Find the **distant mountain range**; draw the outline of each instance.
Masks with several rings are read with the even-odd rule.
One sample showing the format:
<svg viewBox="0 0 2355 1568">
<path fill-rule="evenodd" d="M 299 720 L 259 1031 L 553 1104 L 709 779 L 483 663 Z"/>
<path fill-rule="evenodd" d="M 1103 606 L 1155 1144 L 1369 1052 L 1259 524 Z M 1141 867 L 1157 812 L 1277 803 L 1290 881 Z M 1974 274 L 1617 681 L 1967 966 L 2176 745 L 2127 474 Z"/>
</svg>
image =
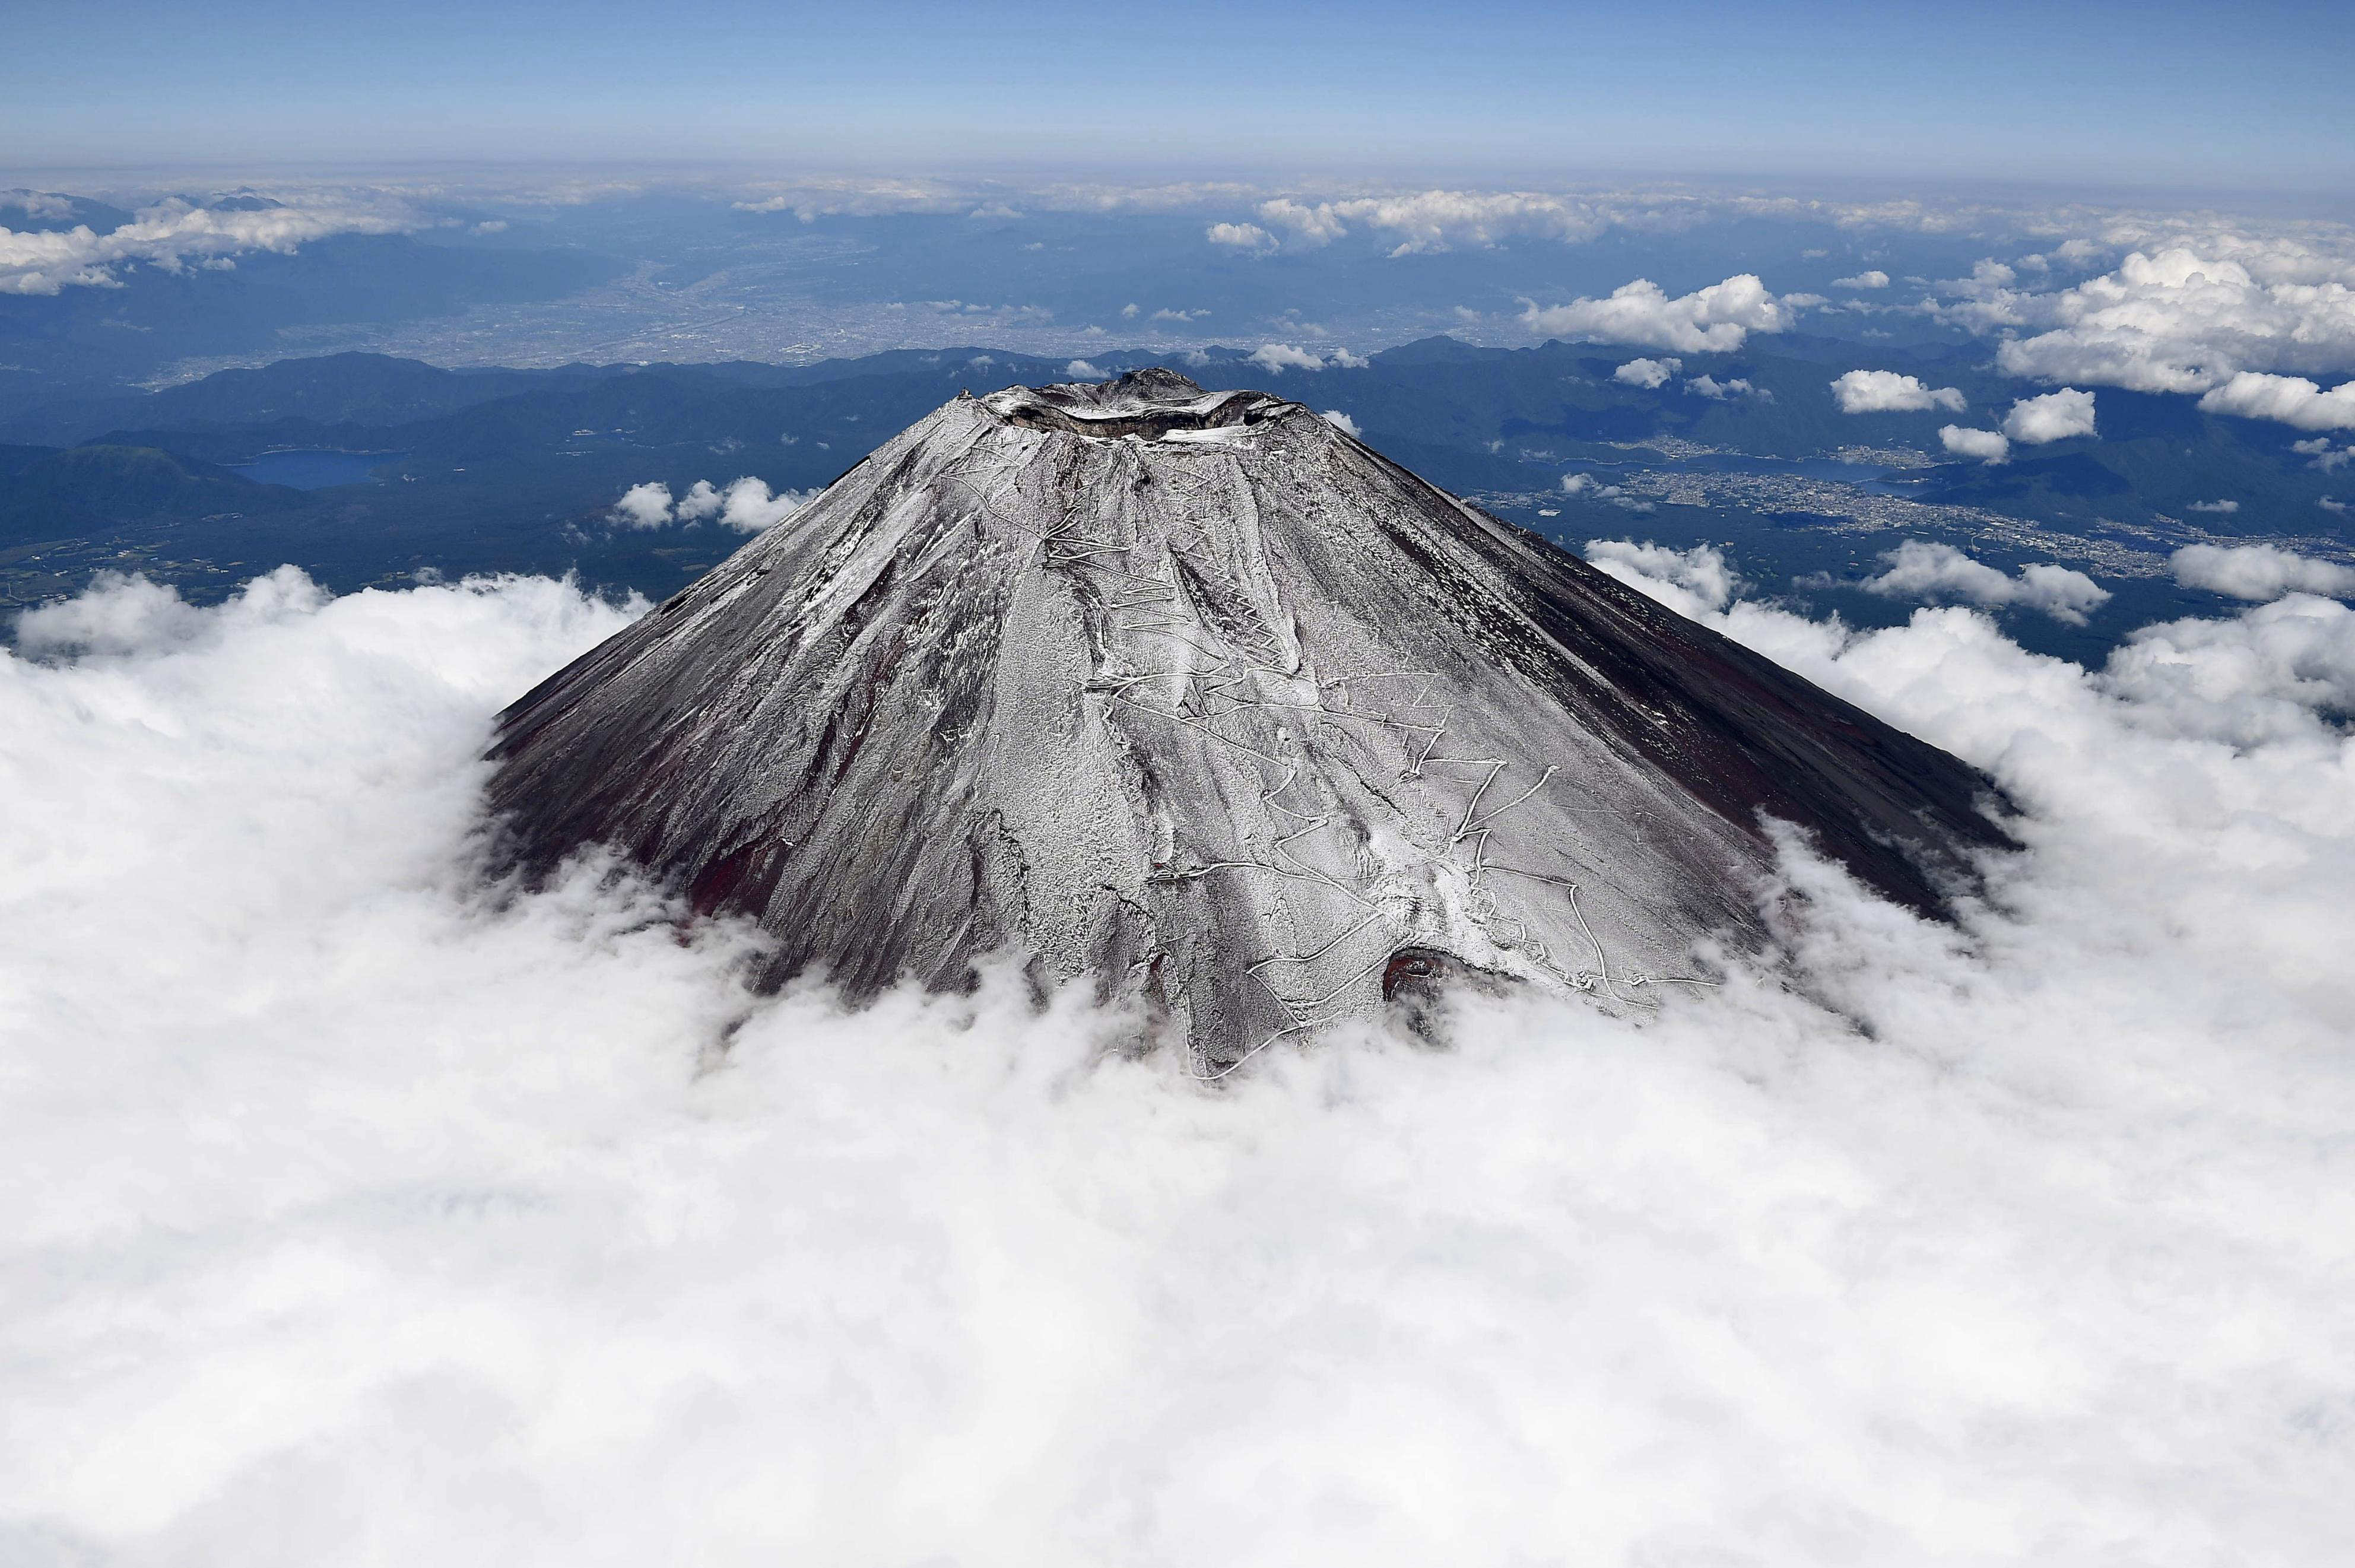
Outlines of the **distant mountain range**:
<svg viewBox="0 0 2355 1568">
<path fill-rule="evenodd" d="M 0 416 L 59 400 L 101 397 L 187 358 L 249 354 L 290 330 L 356 322 L 395 323 L 458 314 L 467 308 L 557 298 L 584 289 L 623 270 L 620 261 L 582 251 L 477 248 L 396 234 L 345 234 L 312 240 L 293 256 L 256 250 L 238 256 L 232 268 L 138 269 L 123 287 L 69 287 L 53 295 L 0 293 Z M 90 219 L 92 229 L 112 229 L 131 216 L 107 208 Z"/>
<path fill-rule="evenodd" d="M 1094 378 L 1059 360 L 973 348 L 900 351 L 800 366 L 739 363 L 453 370 L 381 355 L 341 354 L 224 371 L 158 392 L 64 395 L 0 418 L 0 603 L 71 592 L 96 565 L 138 566 L 203 598 L 266 566 L 292 560 L 339 590 L 403 580 L 417 570 L 563 571 L 663 597 L 709 568 L 741 539 L 715 527 L 616 529 L 607 511 L 631 485 L 758 478 L 777 492 L 824 486 L 884 439 L 955 392 Z M 1184 368 L 1207 389 L 1264 388 L 1345 416 L 1369 443 L 1444 485 L 1573 546 L 1597 536 L 1718 543 L 1782 576 L 1842 579 L 1900 539 L 1822 513 L 1801 487 L 1764 481 L 1733 499 L 1676 490 L 1640 505 L 1600 484 L 1566 494 L 1561 476 L 1743 458 L 1796 461 L 1851 448 L 1934 455 L 1951 411 L 1843 415 L 1828 390 L 1856 347 L 1785 336 L 1768 352 L 1687 357 L 1681 374 L 1651 389 L 1614 379 L 1630 352 L 1566 344 L 1499 350 L 1433 337 L 1373 355 L 1361 368 L 1273 370 L 1236 347 L 1199 352 Z M 2206 534 L 2344 536 L 2323 501 L 2335 481 L 2290 449 L 2300 432 L 2201 413 L 2188 399 L 2099 390 L 2099 437 L 2020 449 L 2001 467 L 1913 456 L 1920 537 L 1937 537 L 1950 508 L 1974 508 L 2158 560 L 2169 534 L 2194 516 Z M 225 471 L 290 448 L 387 454 L 368 482 L 301 493 Z M 1977 423 L 1991 423 L 2021 388 L 1944 349 L 1903 368 L 1966 394 Z M 2141 612 L 2174 603 L 2169 584 L 2126 583 Z M 1839 607 L 1868 622 L 1902 609 L 1849 593 Z M 1088 369 L 1107 376 L 1155 358 L 1126 351 L 1101 356 Z M 2068 628 L 2039 628 L 2054 647 L 2083 644 Z"/>
</svg>

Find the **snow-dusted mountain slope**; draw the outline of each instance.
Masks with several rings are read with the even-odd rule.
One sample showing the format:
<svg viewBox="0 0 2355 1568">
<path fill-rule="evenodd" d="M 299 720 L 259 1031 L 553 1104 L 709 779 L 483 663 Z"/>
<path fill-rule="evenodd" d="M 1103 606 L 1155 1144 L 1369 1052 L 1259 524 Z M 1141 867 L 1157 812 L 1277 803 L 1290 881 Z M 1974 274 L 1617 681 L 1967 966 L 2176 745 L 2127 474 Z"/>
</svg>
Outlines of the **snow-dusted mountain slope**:
<svg viewBox="0 0 2355 1568">
<path fill-rule="evenodd" d="M 1202 1073 L 1220 1073 L 1264 1045 L 1461 976 L 1583 991 L 1608 1008 L 1643 1007 L 1661 985 L 1694 979 L 1697 939 L 1757 933 L 1756 877 L 1772 860 L 1761 813 L 1796 824 L 1883 894 L 1930 910 L 1966 848 L 2006 842 L 1978 807 L 1989 786 L 1966 766 L 1415 477 L 1299 405 L 1250 391 L 1210 394 L 1158 368 L 1108 382 L 961 396 L 884 445 L 821 496 L 679 595 L 526 696 L 503 716 L 491 795 L 513 858 L 537 871 L 598 840 L 677 880 L 699 910 L 749 913 L 776 937 L 769 980 L 823 966 L 855 997 L 909 975 L 936 988 L 964 985 L 975 956 L 1004 946 L 1031 953 L 1039 976 L 1138 995 L 1171 1021 Z"/>
</svg>

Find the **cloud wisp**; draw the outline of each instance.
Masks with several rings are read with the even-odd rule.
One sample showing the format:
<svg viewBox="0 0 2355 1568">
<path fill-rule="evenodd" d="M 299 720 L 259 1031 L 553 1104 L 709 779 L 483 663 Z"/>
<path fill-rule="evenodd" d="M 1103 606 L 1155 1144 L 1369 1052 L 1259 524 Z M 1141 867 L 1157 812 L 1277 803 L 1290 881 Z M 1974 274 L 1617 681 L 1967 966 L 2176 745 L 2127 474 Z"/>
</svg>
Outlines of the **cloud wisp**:
<svg viewBox="0 0 2355 1568">
<path fill-rule="evenodd" d="M 1714 401 L 1729 401 L 1749 399 L 1771 403 L 1774 400 L 1770 389 L 1757 386 L 1746 378 L 1729 378 L 1722 380 L 1710 375 L 1704 374 L 1685 379 L 1684 389 L 1692 395 Z"/>
<path fill-rule="evenodd" d="M 2355 1267 L 2350 795 L 2342 606 L 2311 597 L 2151 630 L 2100 673 L 2028 654 L 1958 607 L 1864 635 L 1726 596 L 1709 563 L 1625 541 L 1617 568 L 1683 577 L 1713 625 L 1995 773 L 2029 845 L 1957 933 L 1878 905 L 1790 845 L 1780 950 L 1643 1023 L 1557 1003 L 1466 1000 L 1446 1051 L 1380 1038 L 1275 1052 L 1225 1093 L 1204 1092 L 1068 997 L 1035 1015 L 1017 975 L 948 1001 L 897 996 L 847 1017 L 816 988 L 759 1001 L 735 981 L 747 938 L 593 863 L 536 895 L 479 885 L 476 799 L 489 714 L 623 621 L 560 583 L 518 581 L 329 599 L 289 571 L 211 611 L 123 581 L 31 617 L 0 677 L 0 1029 L 8 1036 L 0 1177 L 0 1556 L 98 1563 L 403 1562 L 1199 1562 L 1598 1560 L 2328 1562 L 2350 1531 L 2346 1287 Z"/>
</svg>

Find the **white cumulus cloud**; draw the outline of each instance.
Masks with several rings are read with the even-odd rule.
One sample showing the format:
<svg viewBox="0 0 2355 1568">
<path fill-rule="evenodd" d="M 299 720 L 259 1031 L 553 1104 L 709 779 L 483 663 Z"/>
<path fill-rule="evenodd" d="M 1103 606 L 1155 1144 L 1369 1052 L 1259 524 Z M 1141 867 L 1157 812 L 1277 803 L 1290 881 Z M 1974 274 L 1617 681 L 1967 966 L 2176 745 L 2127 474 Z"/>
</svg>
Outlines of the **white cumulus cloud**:
<svg viewBox="0 0 2355 1568">
<path fill-rule="evenodd" d="M 1293 243 L 1308 247 L 1321 247 L 1347 235 L 1348 229 L 1330 203 L 1310 206 L 1287 198 L 1274 198 L 1261 204 L 1256 212 L 1270 227 L 1284 229 Z"/>
<path fill-rule="evenodd" d="M 744 533 L 761 532 L 789 517 L 819 492 L 815 491 L 773 491 L 758 476 L 741 476 L 723 487 L 700 479 L 673 504 L 668 487 L 655 481 L 639 485 L 627 491 L 609 515 L 617 527 L 651 530 L 671 525 L 687 526 L 715 517 L 721 526 Z"/>
<path fill-rule="evenodd" d="M 1754 274 L 1740 274 L 1681 296 L 1670 297 L 1655 283 L 1638 278 L 1601 299 L 1582 298 L 1564 304 L 1543 307 L 1525 301 L 1521 320 L 1530 330 L 1557 337 L 1658 347 L 1685 353 L 1730 351 L 1741 348 L 1751 333 L 1779 333 L 1789 325 L 1790 314 Z"/>
<path fill-rule="evenodd" d="M 2128 255 L 2117 269 L 2051 295 L 1992 291 L 1977 307 L 1984 324 L 2030 328 L 2031 334 L 2002 344 L 1998 363 L 2009 373 L 2049 380 L 2111 384 L 2146 391 L 2203 392 L 2228 383 L 2242 372 L 2310 373 L 2355 368 L 2355 261 L 2293 242 L 2217 236 L 2206 242 L 2206 255 L 2186 244 Z"/>
<path fill-rule="evenodd" d="M 2355 595 L 2355 567 L 2299 555 L 2275 546 L 2256 545 L 2228 547 L 2193 545 L 2178 549 L 2169 560 L 2173 575 L 2179 584 L 2251 601 L 2271 601 L 2294 592 L 2341 597 Z"/>
<path fill-rule="evenodd" d="M 1697 616 L 1707 611 L 1722 610 L 1746 585 L 1718 547 L 1703 545 L 1679 550 L 1646 541 L 1591 539 L 1585 544 L 1582 554 L 1591 564 L 1685 615 Z"/>
<path fill-rule="evenodd" d="M 1208 226 L 1205 237 L 1212 243 L 1246 251 L 1263 251 L 1273 248 L 1276 241 L 1267 230 L 1255 224 L 1246 223 L 1219 222 Z"/>
<path fill-rule="evenodd" d="M 1371 361 L 1343 348 L 1335 348 L 1329 356 L 1292 344 L 1266 343 L 1246 357 L 1246 362 L 1257 365 L 1274 374 L 1295 369 L 1315 371 L 1329 368 L 1365 368 Z"/>
<path fill-rule="evenodd" d="M 2017 605 L 2035 610 L 2071 624 L 2084 624 L 2088 614 L 2113 596 L 2083 572 L 2049 563 L 2025 565 L 2016 576 L 2009 576 L 1948 544 L 1908 539 L 1895 550 L 1882 553 L 1883 570 L 1859 584 L 1865 591 L 1881 596 L 1935 601 L 1956 600 L 1988 608 Z"/>
<path fill-rule="evenodd" d="M 1832 286 L 1855 290 L 1876 290 L 1887 288 L 1891 283 L 1890 275 L 1882 270 L 1870 269 L 1851 276 L 1833 280 Z"/>
<path fill-rule="evenodd" d="M 1320 355 L 1294 345 L 1270 343 L 1263 345 L 1246 358 L 1249 363 L 1256 364 L 1273 373 L 1281 373 L 1289 369 L 1315 371 L 1324 369 L 1324 360 Z"/>
<path fill-rule="evenodd" d="M 1639 357 L 1618 366 L 1614 373 L 1614 379 L 1621 383 L 1647 389 L 1656 389 L 1681 370 L 1682 360 L 1675 357 L 1650 358 Z"/>
<path fill-rule="evenodd" d="M 1363 432 L 1355 420 L 1340 410 L 1325 410 L 1322 416 L 1336 427 L 1353 438 L 1362 439 Z"/>
<path fill-rule="evenodd" d="M 2015 401 L 2003 421 L 2003 432 L 2013 441 L 2026 444 L 2043 444 L 2080 436 L 2092 436 L 2096 434 L 2094 396 L 2092 392 L 2071 388 Z"/>
<path fill-rule="evenodd" d="M 2253 748 L 2308 732 L 2316 715 L 2327 715 L 2341 723 L 2355 716 L 2355 611 L 2328 598 L 2296 589 L 2234 619 L 2191 619 L 2141 628 L 2111 657 L 2105 673 L 2111 689 L 2166 712 L 2169 729 Z"/>
<path fill-rule="evenodd" d="M 771 491 L 765 482 L 755 476 L 742 476 L 727 486 L 718 520 L 723 526 L 746 534 L 762 532 L 790 517 L 819 494 L 818 489 Z"/>
<path fill-rule="evenodd" d="M 638 529 L 653 529 L 667 526 L 674 520 L 672 494 L 666 484 L 650 481 L 632 486 L 616 501 L 609 515 L 615 526 Z"/>
<path fill-rule="evenodd" d="M 2307 378 L 2243 371 L 2205 393 L 2199 401 L 2201 410 L 2245 418 L 2273 420 L 2307 430 L 2355 429 L 2355 380 L 2346 381 L 2327 390 Z"/>
<path fill-rule="evenodd" d="M 1975 263 L 1971 274 L 1968 278 L 1943 280 L 1933 285 L 1941 293 L 1956 294 L 1974 299 L 1985 299 L 2003 295 L 2017 280 L 2017 272 L 2011 266 L 1987 257 Z"/>
<path fill-rule="evenodd" d="M 1892 371 L 1858 368 L 1847 371 L 1829 384 L 1841 412 L 1850 414 L 1898 411 L 1921 411 L 1936 408 L 1960 414 L 1967 406 L 1964 394 L 1956 388 L 1932 389 L 1915 377 Z"/>
<path fill-rule="evenodd" d="M 1939 434 L 1944 449 L 1952 454 L 1978 460 L 1989 464 L 1999 464 L 2008 461 L 2010 443 L 2001 432 L 1952 425 L 1942 426 Z"/>
</svg>

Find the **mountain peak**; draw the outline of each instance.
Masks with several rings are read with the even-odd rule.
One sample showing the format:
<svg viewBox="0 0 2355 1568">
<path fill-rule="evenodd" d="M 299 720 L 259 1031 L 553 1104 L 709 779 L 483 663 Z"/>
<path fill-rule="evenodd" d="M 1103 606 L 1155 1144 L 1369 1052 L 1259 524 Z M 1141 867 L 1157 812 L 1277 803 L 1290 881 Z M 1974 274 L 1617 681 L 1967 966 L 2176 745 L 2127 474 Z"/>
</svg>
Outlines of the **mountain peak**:
<svg viewBox="0 0 2355 1568">
<path fill-rule="evenodd" d="M 1140 368 L 1092 387 L 1098 400 L 1112 401 L 1124 399 L 1155 401 L 1181 401 L 1202 397 L 1204 389 L 1181 373 L 1158 365 Z"/>
<path fill-rule="evenodd" d="M 1411 1002 L 1451 977 L 1581 993 L 1615 1011 L 1649 1006 L 1668 986 L 1698 982 L 1696 944 L 1764 940 L 1755 894 L 1775 855 L 1765 819 L 1793 823 L 1870 887 L 1924 912 L 1967 869 L 1967 850 L 2007 841 L 1976 806 L 1990 786 L 1969 768 L 1385 461 L 1303 406 L 1258 391 L 1211 392 L 1157 367 L 1099 384 L 1020 388 L 951 402 L 886 443 L 816 500 L 504 713 L 490 794 L 515 859 L 538 872 L 590 842 L 609 843 L 680 887 L 698 911 L 751 915 L 775 939 L 766 981 L 821 968 L 856 999 L 902 978 L 953 988 L 993 949 L 1024 952 L 1041 983 L 1085 980 L 1172 1023 L 1203 1075 L 1220 1075 L 1270 1042 Z"/>
<path fill-rule="evenodd" d="M 1293 406 L 1264 393 L 1247 391 L 1208 392 L 1185 376 L 1161 367 L 1147 367 L 1103 382 L 1009 388 L 978 400 L 984 408 L 1013 424 L 1100 439 L 1156 440 L 1258 422 Z"/>
</svg>

